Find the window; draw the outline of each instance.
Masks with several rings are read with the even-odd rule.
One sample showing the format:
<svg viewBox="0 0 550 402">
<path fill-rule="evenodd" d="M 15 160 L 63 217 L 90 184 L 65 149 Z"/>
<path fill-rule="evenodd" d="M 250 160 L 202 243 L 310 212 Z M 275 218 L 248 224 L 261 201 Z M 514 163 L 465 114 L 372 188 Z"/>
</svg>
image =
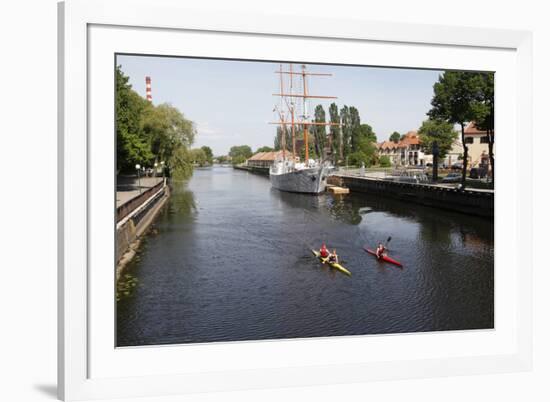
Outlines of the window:
<svg viewBox="0 0 550 402">
<path fill-rule="evenodd" d="M 474 137 L 466 137 L 465 139 L 465 143 L 468 144 L 472 144 L 474 143 L 473 138 Z"/>
<path fill-rule="evenodd" d="M 489 137 L 487 136 L 482 137 L 480 139 L 480 143 L 483 144 L 488 144 L 489 142 Z"/>
</svg>

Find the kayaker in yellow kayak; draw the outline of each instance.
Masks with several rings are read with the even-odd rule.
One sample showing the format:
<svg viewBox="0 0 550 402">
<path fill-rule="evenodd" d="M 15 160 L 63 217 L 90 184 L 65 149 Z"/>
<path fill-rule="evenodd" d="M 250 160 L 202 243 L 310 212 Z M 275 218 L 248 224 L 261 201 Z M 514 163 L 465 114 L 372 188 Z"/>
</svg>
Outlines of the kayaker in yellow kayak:
<svg viewBox="0 0 550 402">
<path fill-rule="evenodd" d="M 321 257 L 324 258 L 328 258 L 330 253 L 329 252 L 327 248 L 325 243 L 323 243 L 319 251 Z"/>
<path fill-rule="evenodd" d="M 332 264 L 337 264 L 339 263 L 339 259 L 335 248 L 332 253 L 331 252 L 328 258 L 328 262 Z"/>
</svg>

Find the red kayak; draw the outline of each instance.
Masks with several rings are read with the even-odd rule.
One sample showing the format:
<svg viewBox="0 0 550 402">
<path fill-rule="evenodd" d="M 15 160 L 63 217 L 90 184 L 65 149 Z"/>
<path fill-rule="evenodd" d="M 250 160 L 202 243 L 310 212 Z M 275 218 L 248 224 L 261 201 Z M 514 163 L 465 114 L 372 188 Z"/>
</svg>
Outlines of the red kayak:
<svg viewBox="0 0 550 402">
<path fill-rule="evenodd" d="M 368 253 L 373 255 L 379 259 L 389 263 L 391 263 L 400 267 L 403 267 L 403 265 L 399 262 L 391 258 L 386 255 L 381 256 L 383 257 L 378 258 L 375 251 L 368 249 L 365 247 L 364 246 L 364 250 Z"/>
</svg>

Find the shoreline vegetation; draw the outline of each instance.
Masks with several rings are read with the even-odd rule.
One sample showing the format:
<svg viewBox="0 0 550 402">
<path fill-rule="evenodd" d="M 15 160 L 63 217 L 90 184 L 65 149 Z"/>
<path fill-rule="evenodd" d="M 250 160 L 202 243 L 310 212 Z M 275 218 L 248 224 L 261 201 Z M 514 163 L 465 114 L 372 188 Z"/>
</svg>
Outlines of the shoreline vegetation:
<svg viewBox="0 0 550 402">
<path fill-rule="evenodd" d="M 116 100 L 117 174 L 135 174 L 138 166 L 144 169 L 162 166 L 162 173 L 178 180 L 188 179 L 192 174 L 194 166 L 204 166 L 213 162 L 213 155 L 210 147 L 192 148 L 197 133 L 195 123 L 185 117 L 183 113 L 169 103 L 164 103 L 156 105 L 140 96 L 129 83 L 129 77 L 122 72 L 121 67 L 117 65 L 116 72 Z"/>
<path fill-rule="evenodd" d="M 197 134 L 196 124 L 175 107 L 168 103 L 154 105 L 151 101 L 140 96 L 129 83 L 129 78 L 118 65 L 116 71 L 116 176 L 130 174 L 135 175 L 146 174 L 161 175 L 175 182 L 186 181 L 192 177 L 194 168 L 208 167 L 217 164 L 231 164 L 235 167 L 242 166 L 256 152 L 282 151 L 282 144 L 288 144 L 284 149 L 291 153 L 292 135 L 290 128 L 285 125 L 276 128 L 272 146 L 262 146 L 255 151 L 247 144 L 232 146 L 226 155 L 214 156 L 211 147 L 192 148 Z M 460 127 L 460 137 L 463 149 L 462 160 L 468 160 L 468 146 L 465 140 L 464 129 L 469 122 L 474 122 L 477 129 L 486 133 L 492 176 L 491 185 L 494 181 L 494 72 L 473 72 L 445 71 L 434 84 L 430 110 L 418 131 L 424 153 L 431 154 L 434 150 L 434 162 L 438 156 L 442 161 L 459 136 L 454 127 Z M 311 157 L 331 160 L 336 167 L 353 166 L 370 169 L 377 168 L 383 169 L 392 167 L 389 157 L 378 153 L 377 135 L 369 124 L 362 122 L 358 108 L 346 105 L 339 107 L 335 102 L 328 107 L 328 114 L 320 103 L 315 107 L 312 120 L 319 124 L 312 127 L 308 135 L 308 152 Z M 294 134 L 298 145 L 297 154 L 302 161 L 306 154 L 303 127 L 297 126 Z M 463 163 L 460 191 L 465 191 L 467 182 L 467 163 Z M 389 137 L 389 141 L 398 142 L 405 136 L 395 131 Z M 131 258 L 122 258 L 120 263 L 126 264 Z M 323 126 L 327 121 L 336 124 L 329 127 Z M 433 177 L 438 177 L 436 168 Z"/>
<path fill-rule="evenodd" d="M 282 151 L 282 144 L 287 144 L 285 150 L 291 153 L 292 134 L 290 128 L 286 126 L 276 128 L 272 146 L 261 146 L 254 153 L 250 145 L 245 144 L 232 146 L 226 155 L 214 156 L 211 147 L 192 148 L 197 132 L 194 122 L 186 118 L 183 113 L 169 103 L 156 105 L 140 96 L 129 83 L 129 78 L 116 66 L 116 122 L 117 144 L 117 173 L 136 173 L 136 167 L 149 168 L 161 166 L 162 174 L 178 180 L 190 179 L 194 167 L 212 166 L 214 163 L 240 165 L 257 152 Z M 474 121 L 476 128 L 486 133 L 492 177 L 494 182 L 494 72 L 445 71 L 434 84 L 430 110 L 425 113 L 427 117 L 418 129 L 423 151 L 431 155 L 435 149 L 438 159 L 442 161 L 460 135 L 463 151 L 459 159 L 468 160 L 468 145 L 465 140 L 464 129 L 467 123 Z M 337 123 L 328 128 L 318 125 L 312 127 L 308 135 L 309 153 L 313 158 L 329 159 L 337 166 L 391 167 L 391 161 L 387 155 L 379 155 L 377 147 L 378 138 L 371 125 L 362 120 L 357 107 L 345 105 L 340 107 L 333 101 L 326 112 L 322 104 L 315 106 L 312 120 L 317 123 Z M 301 126 L 297 126 L 295 132 L 298 155 L 303 161 L 305 155 L 304 140 L 304 131 Z M 389 141 L 397 142 L 405 136 L 395 130 L 389 137 Z M 461 184 L 466 185 L 467 163 L 463 163 Z M 459 134 L 453 127 L 460 127 Z"/>
</svg>

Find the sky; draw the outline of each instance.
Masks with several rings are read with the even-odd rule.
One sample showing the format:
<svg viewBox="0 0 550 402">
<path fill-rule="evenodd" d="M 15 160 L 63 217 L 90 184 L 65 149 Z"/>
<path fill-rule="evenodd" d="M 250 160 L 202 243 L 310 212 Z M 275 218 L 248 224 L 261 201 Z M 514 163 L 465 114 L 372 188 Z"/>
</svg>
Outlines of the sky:
<svg viewBox="0 0 550 402">
<path fill-rule="evenodd" d="M 279 92 L 279 63 L 268 62 L 224 60 L 127 55 L 118 55 L 116 62 L 130 79 L 130 84 L 141 96 L 145 97 L 145 76 L 151 76 L 153 104 L 169 103 L 178 108 L 186 117 L 195 123 L 197 133 L 193 147 L 210 146 L 215 155 L 226 155 L 232 145 L 250 145 L 253 151 L 262 146 L 272 146 L 277 126 L 268 123 L 279 120 L 273 108 L 281 103 L 279 98 L 272 95 Z M 316 104 L 323 104 L 328 118 L 328 105 L 334 101 L 340 109 L 343 105 L 354 106 L 359 110 L 361 122 L 371 125 L 379 141 L 386 140 L 394 130 L 402 134 L 419 128 L 429 109 L 435 83 L 442 71 L 355 66 L 320 65 L 306 64 L 308 72 L 332 73 L 330 77 L 312 77 L 308 79 L 309 94 L 337 96 L 335 100 L 310 100 L 310 115 Z M 293 69 L 300 70 L 301 63 L 295 63 Z M 282 66 L 288 71 L 288 63 Z"/>
</svg>

